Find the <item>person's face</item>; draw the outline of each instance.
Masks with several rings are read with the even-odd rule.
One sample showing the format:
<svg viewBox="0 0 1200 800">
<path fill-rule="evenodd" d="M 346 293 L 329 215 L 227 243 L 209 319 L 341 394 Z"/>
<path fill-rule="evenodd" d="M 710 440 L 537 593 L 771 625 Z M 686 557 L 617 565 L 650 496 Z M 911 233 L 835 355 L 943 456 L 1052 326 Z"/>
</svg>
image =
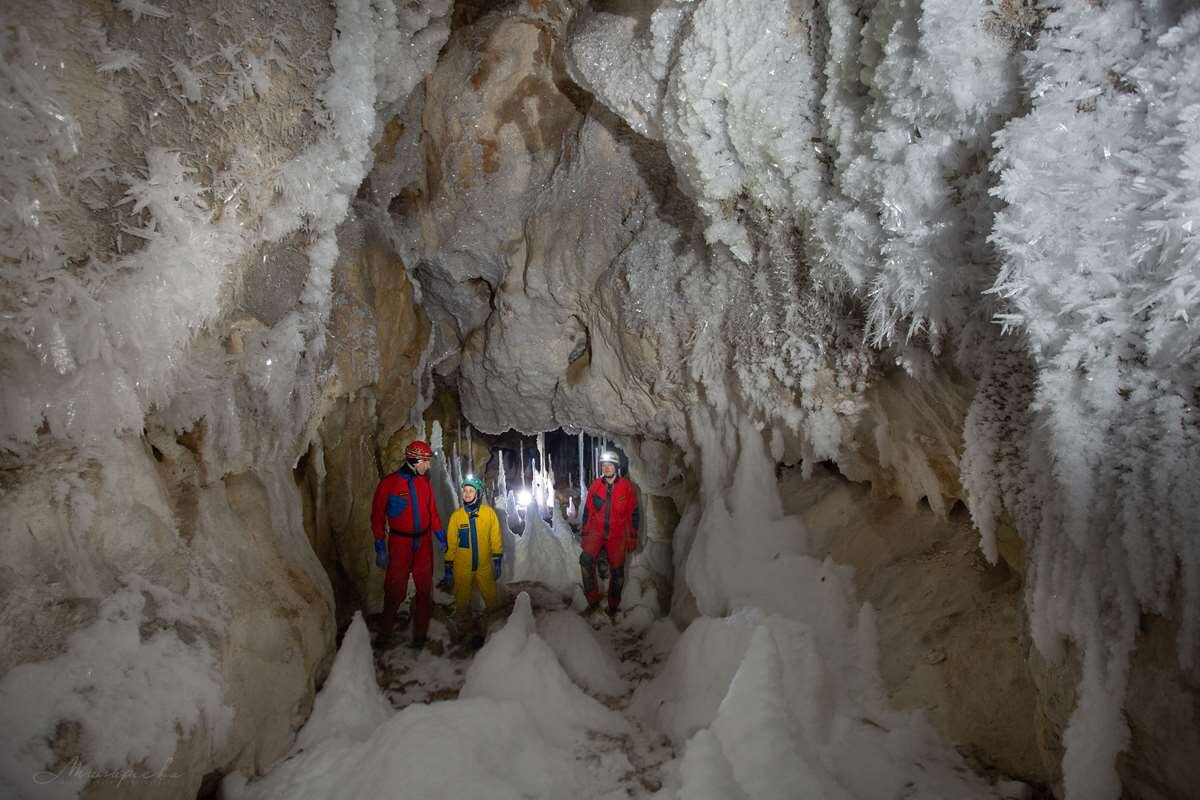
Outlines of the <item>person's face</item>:
<svg viewBox="0 0 1200 800">
<path fill-rule="evenodd" d="M 431 460 L 426 458 L 427 459 L 420 459 L 415 462 L 415 468 L 418 475 L 425 475 L 429 469 L 431 464 Z"/>
<path fill-rule="evenodd" d="M 473 503 L 477 497 L 477 491 L 475 487 L 470 485 L 462 487 L 462 496 L 464 503 L 469 504 Z"/>
<path fill-rule="evenodd" d="M 609 479 L 613 478 L 616 474 L 616 466 L 607 462 L 601 465 L 601 473 L 604 478 Z"/>
</svg>

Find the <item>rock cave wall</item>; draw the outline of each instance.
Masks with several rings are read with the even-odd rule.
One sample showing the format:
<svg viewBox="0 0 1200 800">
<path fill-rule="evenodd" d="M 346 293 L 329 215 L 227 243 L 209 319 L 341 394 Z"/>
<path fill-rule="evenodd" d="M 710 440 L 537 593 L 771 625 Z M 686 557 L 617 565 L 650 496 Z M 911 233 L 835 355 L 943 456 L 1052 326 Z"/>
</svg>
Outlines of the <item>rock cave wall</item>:
<svg viewBox="0 0 1200 800">
<path fill-rule="evenodd" d="M 971 10 L 897 3 L 658 3 L 516 3 L 455 29 L 422 97 L 425 140 L 397 219 L 408 261 L 431 287 L 430 308 L 446 374 L 457 375 L 466 416 L 483 430 L 581 428 L 611 432 L 637 459 L 639 443 L 659 442 L 672 454 L 638 477 L 685 515 L 727 489 L 738 449 L 738 418 L 754 417 L 775 462 L 798 465 L 806 477 L 823 461 L 863 486 L 898 519 L 924 507 L 923 535 L 906 535 L 902 548 L 961 546 L 954 580 L 929 581 L 937 561 L 899 556 L 885 567 L 876 561 L 894 545 L 831 547 L 860 571 L 859 591 L 896 625 L 893 635 L 926 638 L 890 609 L 921 600 L 969 619 L 941 648 L 885 647 L 885 675 L 898 703 L 933 708 L 938 727 L 987 765 L 1081 796 L 1113 791 L 1100 762 L 1062 773 L 1071 728 L 1122 727 L 1104 709 L 1132 664 L 1131 687 L 1168 668 L 1170 693 L 1186 708 L 1197 678 L 1186 654 L 1151 667 L 1140 654 L 1145 636 L 1126 627 L 1161 617 L 1186 650 L 1190 621 L 1174 617 L 1167 598 L 1136 607 L 1118 585 L 1135 578 L 1127 563 L 1062 538 L 1064 529 L 1089 525 L 1091 540 L 1139 550 L 1108 513 L 1074 506 L 1076 495 L 1109 491 L 1149 511 L 1118 472 L 1077 461 L 1078 448 L 1135 446 L 1086 443 L 1060 423 L 1065 409 L 1099 427 L 1129 425 L 1137 410 L 1050 389 L 1065 382 L 1090 392 L 1088 373 L 1112 362 L 1104 343 L 1072 378 L 1039 336 L 1005 335 L 994 321 L 1022 304 L 999 302 L 997 293 L 1031 239 L 1002 226 L 1034 203 L 1020 184 L 1023 128 L 1053 119 L 1067 130 L 1091 130 L 1090 105 L 1064 120 L 1038 105 L 1045 91 L 1092 85 L 1095 63 L 1051 82 L 1033 67 L 1107 24 L 1128 24 L 1150 36 L 1182 22 L 1178 12 L 1125 5 L 1093 19 L 1076 7 L 1051 18 L 1035 4 L 984 3 Z M 1133 737 L 1118 766 L 1126 792 L 1168 796 L 1195 779 L 1186 769 L 1165 781 L 1131 754 L 1165 750 L 1150 720 L 1157 703 L 1132 692 L 1123 709 Z M 677 619 L 724 610 L 719 595 L 696 604 L 683 542 L 675 557 Z M 1168 369 L 1153 379 L 1168 405 L 1194 391 L 1194 378 Z M 846 538 L 881 532 L 880 522 L 848 498 Z M 1181 493 L 1159 522 L 1177 536 L 1196 512 Z M 981 701 L 980 685 L 1001 687 L 1016 722 Z M 1156 580 L 1186 594 L 1190 567 L 1167 567 Z M 1154 461 L 1165 478 L 1140 490 L 1160 497 L 1179 461 Z M 1101 645 L 1098 630 L 1126 626 L 1119 645 Z M 1121 102 L 1111 80 L 1092 93 L 1102 102 Z M 1147 45 L 1140 64 L 1170 56 Z M 1039 312 L 1022 305 L 1023 320 L 1037 329 Z M 1175 426 L 1171 411 L 1151 425 Z M 1107 652 L 1085 670 L 1080 658 Z M 982 558 L 971 546 L 982 531 Z M 1196 432 L 1185 412 L 1181 431 Z"/>
<path fill-rule="evenodd" d="M 920 708 L 979 764 L 1079 797 L 1102 797 L 1112 762 L 1129 797 L 1183 797 L 1199 782 L 1193 642 L 1196 559 L 1139 544 L 1144 530 L 1087 497 L 1155 505 L 1168 540 L 1198 518 L 1193 494 L 1153 473 L 1195 478 L 1195 419 L 1173 403 L 1198 385 L 1187 357 L 1126 367 L 1109 344 L 1061 349 L 1044 322 L 1062 310 L 1003 299 L 1038 253 L 1038 239 L 1014 233 L 1037 208 L 1011 174 L 1027 167 L 1021 127 L 1058 124 L 1084 135 L 1102 113 L 1158 91 L 1160 62 L 1182 57 L 1197 21 L 1165 3 L 1072 4 L 1051 18 L 1035 3 L 788 2 L 572 2 L 283 4 L 267 1 L 196 11 L 185 3 L 18 3 L 3 23 L 14 159 L 3 166 L 20 199 L 4 210 L 5 260 L 2 600 L 5 681 L 36 683 L 39 664 L 85 659 L 87 631 L 139 628 L 129 645 L 153 687 L 171 670 L 191 670 L 206 701 L 198 709 L 166 707 L 181 729 L 171 746 L 137 740 L 124 753 L 99 748 L 90 722 L 108 706 L 6 708 L 6 723 L 28 746 L 3 765 L 5 776 L 83 756 L 102 764 L 182 765 L 178 786 L 138 786 L 144 794 L 193 795 L 224 771 L 260 772 L 285 753 L 333 654 L 335 599 L 374 607 L 381 591 L 367 533 L 369 491 L 415 432 L 465 421 L 484 432 L 582 430 L 612 435 L 629 455 L 657 545 L 673 548 L 675 620 L 725 612 L 736 587 L 698 580 L 711 547 L 701 520 L 725 495 L 743 450 L 767 450 L 787 509 L 803 518 L 811 550 L 855 567 L 859 597 L 879 610 L 885 684 L 898 708 Z M 1080 691 L 1112 693 L 1129 726 L 1128 747 L 1097 751 L 1100 795 L 1061 770 Z M 1140 45 L 1047 78 L 1046 69 L 1069 38 L 1096 43 L 1117 23 L 1141 32 Z M 1150 560 L 1151 587 L 1136 589 L 1121 554 L 1058 535 L 1090 524 L 1093 536 Z M 1100 469 L 1097 455 L 1150 442 L 1141 483 Z M 1158 387 L 1101 402 L 1089 382 L 1059 396 L 1051 388 L 1115 371 L 1130 385 Z M 1077 482 L 1038 467 L 1084 451 Z M 1079 441 L 1070 417 L 1112 432 L 1098 444 Z M 1044 98 L 1089 91 L 1061 120 Z M 1116 629 L 1112 657 L 1095 666 L 1102 626 Z M 1121 427 L 1155 402 L 1155 428 Z M 1025 324 L 1025 334 L 1000 336 L 998 313 Z"/>
</svg>

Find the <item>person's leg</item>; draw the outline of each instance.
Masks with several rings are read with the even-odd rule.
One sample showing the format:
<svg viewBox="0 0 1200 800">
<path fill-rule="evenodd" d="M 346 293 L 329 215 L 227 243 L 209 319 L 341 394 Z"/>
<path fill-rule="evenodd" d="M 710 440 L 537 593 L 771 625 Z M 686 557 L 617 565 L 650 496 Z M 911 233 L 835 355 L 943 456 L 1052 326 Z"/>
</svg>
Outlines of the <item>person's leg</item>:
<svg viewBox="0 0 1200 800">
<path fill-rule="evenodd" d="M 389 564 L 385 574 L 383 618 L 380 629 L 382 634 L 389 635 L 394 631 L 397 613 L 406 596 L 412 560 L 411 542 L 404 537 L 388 535 Z"/>
<path fill-rule="evenodd" d="M 490 580 L 490 563 L 485 567 L 481 564 L 481 569 L 469 574 L 470 578 L 466 596 L 467 602 L 465 610 L 460 623 L 460 632 L 463 639 L 473 648 L 480 648 L 485 640 L 486 632 L 486 616 L 477 612 L 473 604 L 475 588 L 479 589 L 481 597 L 488 603 L 488 596 L 483 587 L 485 580 Z M 494 601 L 494 582 L 493 584 L 492 598 Z"/>
<path fill-rule="evenodd" d="M 626 554 L 624 537 L 619 538 L 609 538 L 606 549 L 610 569 L 608 589 L 608 607 L 611 614 L 619 610 L 624 583 Z"/>
<path fill-rule="evenodd" d="M 580 560 L 583 588 L 589 607 L 597 605 L 601 598 L 596 572 L 596 557 L 604 543 L 600 534 L 589 533 L 584 535 L 581 545 L 582 549 Z"/>
<path fill-rule="evenodd" d="M 456 560 L 454 571 L 453 590 L 455 602 L 455 617 L 464 617 L 469 610 L 472 587 L 472 574 L 469 568 L 469 559 L 460 565 Z"/>
<path fill-rule="evenodd" d="M 485 606 L 485 613 L 490 611 L 496 606 L 497 588 L 490 562 L 488 565 L 481 564 L 479 569 L 475 574 L 475 582 L 479 589 L 480 594 Z"/>
<path fill-rule="evenodd" d="M 414 558 L 412 573 L 415 586 L 415 595 L 413 603 L 413 626 L 414 644 L 423 642 L 427 635 L 430 621 L 432 606 L 431 598 L 433 558 L 432 535 L 426 535 L 420 538 L 418 550 L 413 554 Z"/>
</svg>

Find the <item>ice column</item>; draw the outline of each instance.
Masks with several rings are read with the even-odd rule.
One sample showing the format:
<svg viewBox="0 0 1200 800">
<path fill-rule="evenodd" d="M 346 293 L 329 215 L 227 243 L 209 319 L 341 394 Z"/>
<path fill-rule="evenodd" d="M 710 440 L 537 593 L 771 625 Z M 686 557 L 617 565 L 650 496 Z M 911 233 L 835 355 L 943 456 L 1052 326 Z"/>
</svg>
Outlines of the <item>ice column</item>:
<svg viewBox="0 0 1200 800">
<path fill-rule="evenodd" d="M 583 504 L 586 499 L 587 484 L 585 477 L 585 470 L 584 453 L 585 449 L 584 442 L 584 434 L 581 430 L 578 436 L 579 490 L 580 501 L 579 508 L 579 513 L 582 514 Z"/>
</svg>

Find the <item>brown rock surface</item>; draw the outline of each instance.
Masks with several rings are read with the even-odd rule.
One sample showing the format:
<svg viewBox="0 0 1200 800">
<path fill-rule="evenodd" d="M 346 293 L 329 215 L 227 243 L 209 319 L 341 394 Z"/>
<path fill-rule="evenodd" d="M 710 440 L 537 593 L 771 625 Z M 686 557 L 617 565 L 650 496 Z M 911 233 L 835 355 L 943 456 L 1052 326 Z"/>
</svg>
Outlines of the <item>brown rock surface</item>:
<svg viewBox="0 0 1200 800">
<path fill-rule="evenodd" d="M 935 726 L 979 764 L 1033 783 L 1048 783 L 1051 777 L 1033 734 L 1039 697 L 1024 657 L 1021 578 L 1005 565 L 988 566 L 978 551 L 978 536 L 960 507 L 943 520 L 926 509 L 911 509 L 895 498 L 872 497 L 869 486 L 852 483 L 824 468 L 806 482 L 790 469 L 781 480 L 786 509 L 802 517 L 814 540 L 817 553 L 854 567 L 859 600 L 871 603 L 878 613 L 882 675 L 891 700 L 900 709 L 924 709 Z"/>
</svg>

